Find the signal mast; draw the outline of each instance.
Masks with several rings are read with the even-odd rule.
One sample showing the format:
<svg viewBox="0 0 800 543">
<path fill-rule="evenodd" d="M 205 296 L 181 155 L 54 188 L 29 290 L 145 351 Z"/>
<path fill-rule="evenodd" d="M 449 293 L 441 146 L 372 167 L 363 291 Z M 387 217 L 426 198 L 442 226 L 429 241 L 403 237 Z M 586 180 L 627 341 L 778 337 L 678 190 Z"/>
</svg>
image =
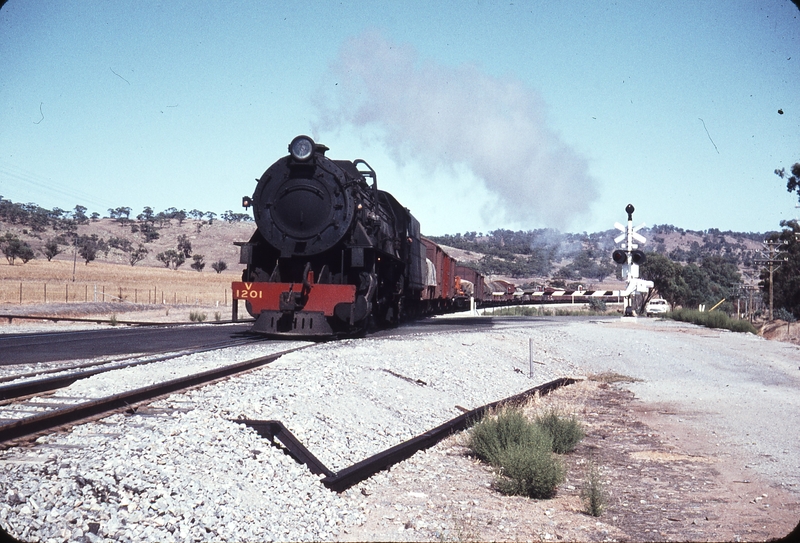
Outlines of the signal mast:
<svg viewBox="0 0 800 543">
<path fill-rule="evenodd" d="M 624 316 L 635 316 L 633 308 L 633 299 L 637 293 L 647 294 L 654 286 L 654 282 L 645 280 L 639 278 L 639 267 L 645 260 L 645 253 L 638 249 L 639 245 L 633 242 L 635 240 L 642 244 L 646 243 L 646 238 L 637 232 L 645 226 L 645 222 L 634 228 L 632 215 L 635 209 L 632 204 L 628 204 L 625 209 L 628 216 L 627 227 L 619 223 L 614 223 L 615 228 L 623 232 L 613 240 L 615 244 L 619 243 L 621 247 L 613 251 L 612 258 L 615 263 L 623 265 L 622 274 L 627 283 L 626 289 L 620 293 L 625 303 Z"/>
</svg>

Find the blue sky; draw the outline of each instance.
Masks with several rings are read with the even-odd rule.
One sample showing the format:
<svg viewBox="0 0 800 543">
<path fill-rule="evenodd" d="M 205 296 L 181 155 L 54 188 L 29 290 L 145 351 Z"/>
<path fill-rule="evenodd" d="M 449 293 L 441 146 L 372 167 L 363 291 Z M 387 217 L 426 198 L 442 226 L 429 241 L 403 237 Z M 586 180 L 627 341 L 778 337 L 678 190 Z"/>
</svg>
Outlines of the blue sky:
<svg viewBox="0 0 800 543">
<path fill-rule="evenodd" d="M 379 188 L 389 191 L 419 219 L 426 234 L 552 227 L 568 232 L 599 231 L 625 220 L 625 204 L 635 204 L 634 221 L 700 230 L 768 231 L 800 213 L 796 199 L 772 171 L 800 161 L 800 10 L 788 0 L 652 2 L 528 2 L 524 1 L 330 2 L 58 2 L 9 0 L 0 10 L 0 195 L 11 200 L 71 210 L 77 203 L 105 215 L 108 209 L 128 205 L 137 215 L 144 206 L 240 212 L 241 196 L 252 194 L 257 176 L 285 152 L 292 137 L 304 133 L 329 146 L 332 159 L 365 159 L 377 172 Z"/>
</svg>

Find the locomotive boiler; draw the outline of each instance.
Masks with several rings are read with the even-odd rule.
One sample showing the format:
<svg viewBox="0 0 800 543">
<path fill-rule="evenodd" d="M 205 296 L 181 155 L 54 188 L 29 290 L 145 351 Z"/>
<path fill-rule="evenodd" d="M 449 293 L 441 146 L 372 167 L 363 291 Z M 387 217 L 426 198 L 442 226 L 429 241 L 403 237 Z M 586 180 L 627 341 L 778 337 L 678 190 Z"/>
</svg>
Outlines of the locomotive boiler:
<svg viewBox="0 0 800 543">
<path fill-rule="evenodd" d="M 257 228 L 248 242 L 240 242 L 240 263 L 245 264 L 241 282 L 233 282 L 233 300 L 245 300 L 247 310 L 256 320 L 252 331 L 270 335 L 319 336 L 355 335 L 363 333 L 373 323 L 378 326 L 396 323 L 405 312 L 415 312 L 425 285 L 426 258 L 418 221 L 389 193 L 378 189 L 376 172 L 363 160 L 332 160 L 325 155 L 329 149 L 306 136 L 297 136 L 289 145 L 289 154 L 273 163 L 258 180 L 252 197 L 243 197 L 243 206 L 252 208 Z"/>
</svg>

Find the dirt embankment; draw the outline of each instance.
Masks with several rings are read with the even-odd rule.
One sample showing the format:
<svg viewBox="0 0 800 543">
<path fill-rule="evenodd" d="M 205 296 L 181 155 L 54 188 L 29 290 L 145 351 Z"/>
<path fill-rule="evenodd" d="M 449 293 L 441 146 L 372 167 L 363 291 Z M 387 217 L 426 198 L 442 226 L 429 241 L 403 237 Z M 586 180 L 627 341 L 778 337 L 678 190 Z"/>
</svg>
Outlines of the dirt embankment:
<svg viewBox="0 0 800 543">
<path fill-rule="evenodd" d="M 361 492 L 369 499 L 367 522 L 340 535 L 340 541 L 607 541 L 764 541 L 785 536 L 800 519 L 800 505 L 790 492 L 769 485 L 743 470 L 725 454 L 705 449 L 707 439 L 669 422 L 670 413 L 661 413 L 640 402 L 621 384 L 607 384 L 602 378 L 567 387 L 539 400 L 539 409 L 550 405 L 573 410 L 584 423 L 587 435 L 574 452 L 562 456 L 568 477 L 553 500 L 538 500 L 502 495 L 493 489 L 494 471 L 470 456 L 464 435 L 454 436 L 412 460 L 399 465 L 377 481 L 362 484 Z M 588 515 L 581 497 L 588 464 L 598 465 L 607 502 L 600 518 Z"/>
<path fill-rule="evenodd" d="M 760 328 L 759 332 L 765 339 L 789 342 L 795 344 L 800 345 L 800 322 L 789 323 L 779 319 L 772 322 L 766 323 Z"/>
</svg>

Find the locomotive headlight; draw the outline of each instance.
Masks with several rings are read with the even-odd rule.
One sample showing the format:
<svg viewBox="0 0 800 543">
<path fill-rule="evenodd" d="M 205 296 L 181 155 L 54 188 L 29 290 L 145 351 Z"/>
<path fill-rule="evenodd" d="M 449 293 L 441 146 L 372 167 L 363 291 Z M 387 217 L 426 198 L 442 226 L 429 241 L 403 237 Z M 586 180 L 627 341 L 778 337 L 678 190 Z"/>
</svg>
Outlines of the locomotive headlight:
<svg viewBox="0 0 800 543">
<path fill-rule="evenodd" d="M 298 161 L 306 161 L 313 155 L 315 146 L 314 141 L 308 136 L 301 135 L 293 139 L 289 146 L 289 152 L 294 159 Z"/>
</svg>

